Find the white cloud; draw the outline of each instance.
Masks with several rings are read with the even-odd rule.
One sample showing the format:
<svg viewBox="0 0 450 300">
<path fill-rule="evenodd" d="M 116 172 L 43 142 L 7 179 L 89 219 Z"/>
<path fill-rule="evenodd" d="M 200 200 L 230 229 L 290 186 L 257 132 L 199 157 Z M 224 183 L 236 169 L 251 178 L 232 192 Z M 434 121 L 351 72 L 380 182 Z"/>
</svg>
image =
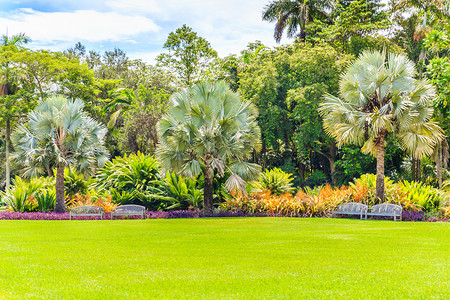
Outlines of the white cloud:
<svg viewBox="0 0 450 300">
<path fill-rule="evenodd" d="M 160 29 L 152 20 L 142 16 L 137 16 L 123 15 L 117 12 L 99 12 L 91 10 L 79 10 L 72 12 L 41 12 L 30 9 L 20 9 L 12 13 L 7 17 L 0 17 L 0 24 L 5 24 L 8 28 L 9 34 L 15 34 L 20 32 L 24 32 L 34 40 L 40 43 L 60 41 L 72 42 L 81 40 L 90 42 L 113 41 L 130 40 L 130 37 L 145 32 L 154 32 Z"/>
<path fill-rule="evenodd" d="M 85 42 L 99 50 L 107 50 L 113 45 L 125 50 L 130 57 L 142 59 L 152 63 L 159 52 L 164 52 L 163 45 L 169 33 L 186 24 L 191 27 L 201 36 L 207 39 L 222 57 L 232 53 L 237 54 L 246 47 L 248 43 L 259 40 L 269 47 L 277 45 L 273 38 L 273 32 L 274 24 L 262 21 L 261 16 L 264 6 L 268 4 L 270 0 L 112 0 L 34 0 L 24 2 L 23 7 L 32 7 L 32 9 L 23 9 L 0 13 L 0 23 L 3 27 L 7 26 L 10 34 L 21 32 L 27 33 L 34 41 L 30 46 L 58 50 L 66 49 L 78 41 Z M 54 10 L 59 6 L 61 11 L 47 12 L 39 12 L 44 7 L 50 7 Z M 284 43 L 291 41 L 283 38 Z M 33 6 L 36 2 L 40 5 Z M 106 47 L 101 47 L 102 42 Z"/>
<path fill-rule="evenodd" d="M 151 13 L 160 12 L 160 9 L 156 1 L 157 0 L 107 0 L 104 4 L 114 10 L 118 10 L 127 12 L 140 13 L 144 14 L 147 13 Z"/>
<path fill-rule="evenodd" d="M 268 4 L 269 0 L 211 0 L 207 1 L 199 0 L 158 0 L 158 5 L 161 11 L 154 19 L 159 18 L 164 21 L 175 21 L 177 27 L 186 24 L 191 27 L 201 36 L 207 39 L 218 52 L 220 56 L 224 56 L 233 53 L 237 54 L 246 47 L 248 43 L 260 40 L 266 45 L 270 47 L 277 45 L 273 38 L 273 32 L 275 24 L 264 21 L 262 21 L 262 13 L 264 6 Z M 170 28 L 165 34 L 174 30 L 177 28 Z M 290 40 L 283 38 L 282 42 L 289 42 Z"/>
</svg>

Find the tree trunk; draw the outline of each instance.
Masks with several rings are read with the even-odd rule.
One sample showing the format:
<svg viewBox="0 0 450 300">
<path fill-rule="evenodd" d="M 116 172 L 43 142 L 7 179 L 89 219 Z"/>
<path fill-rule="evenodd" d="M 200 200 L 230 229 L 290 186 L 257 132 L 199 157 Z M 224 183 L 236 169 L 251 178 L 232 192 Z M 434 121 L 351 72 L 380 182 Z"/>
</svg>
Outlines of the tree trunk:
<svg viewBox="0 0 450 300">
<path fill-rule="evenodd" d="M 422 160 L 418 159 L 416 161 L 416 181 L 420 181 L 421 179 L 421 161 Z"/>
<path fill-rule="evenodd" d="M 65 168 L 64 164 L 58 163 L 57 166 L 56 183 L 55 187 L 56 191 L 56 195 L 55 212 L 57 212 L 61 213 L 65 211 L 64 187 L 64 170 Z"/>
<path fill-rule="evenodd" d="M 299 36 L 301 41 L 304 42 L 305 42 L 306 38 L 306 34 L 305 30 L 301 28 L 300 30 L 300 34 Z"/>
<path fill-rule="evenodd" d="M 336 185 L 337 181 L 337 179 L 335 175 L 335 168 L 336 150 L 336 146 L 335 142 L 330 142 L 329 159 L 331 176 L 333 185 Z"/>
<path fill-rule="evenodd" d="M 6 170 L 6 182 L 5 189 L 8 194 L 10 187 L 10 154 L 10 133 L 11 135 L 10 128 L 10 120 L 11 119 L 7 118 L 6 123 L 6 135 L 5 140 L 6 138 L 5 150 Z"/>
<path fill-rule="evenodd" d="M 442 156 L 443 151 L 442 147 L 442 143 L 439 143 L 437 156 L 436 161 L 436 166 L 438 182 L 439 189 L 442 189 L 442 170 L 443 154 Z"/>
<path fill-rule="evenodd" d="M 384 135 L 380 136 L 380 140 L 377 145 L 377 166 L 376 187 L 376 196 L 381 200 L 379 201 L 384 202 L 384 164 L 385 150 Z"/>
<path fill-rule="evenodd" d="M 211 166 L 207 164 L 205 165 L 204 178 L 204 199 L 203 208 L 205 213 L 210 213 L 212 212 L 213 202 L 213 170 Z"/>
</svg>

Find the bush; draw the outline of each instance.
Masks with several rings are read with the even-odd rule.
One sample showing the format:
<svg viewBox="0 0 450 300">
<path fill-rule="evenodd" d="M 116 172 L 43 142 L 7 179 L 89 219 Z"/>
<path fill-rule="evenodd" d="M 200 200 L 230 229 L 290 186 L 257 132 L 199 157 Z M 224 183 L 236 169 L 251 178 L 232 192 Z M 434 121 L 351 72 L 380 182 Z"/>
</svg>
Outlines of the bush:
<svg viewBox="0 0 450 300">
<path fill-rule="evenodd" d="M 292 179 L 292 174 L 287 173 L 278 168 L 275 168 L 271 170 L 265 170 L 265 172 L 261 173 L 258 181 L 253 183 L 253 187 L 260 191 L 270 191 L 271 194 L 278 195 L 289 193 L 293 190 L 292 183 L 293 177 Z"/>
<path fill-rule="evenodd" d="M 16 212 L 21 212 L 34 211 L 38 210 L 43 211 L 46 207 L 40 207 L 38 202 L 36 201 L 35 196 L 37 192 L 53 189 L 54 187 L 54 179 L 41 177 L 35 178 L 31 178 L 30 180 L 26 180 L 16 176 L 13 180 L 13 185 L 8 194 L 5 192 L 1 192 L 1 196 L 2 200 L 7 206 L 9 210 Z"/>
<path fill-rule="evenodd" d="M 198 188 L 197 183 L 197 178 L 188 178 L 181 176 L 177 175 L 172 172 L 168 172 L 164 181 L 164 185 L 166 192 L 169 195 L 166 199 L 174 203 L 166 209 L 186 209 L 201 208 L 203 201 L 203 191 Z"/>
<path fill-rule="evenodd" d="M 64 181 L 66 197 L 67 196 L 71 197 L 77 194 L 81 194 L 84 195 L 88 194 L 90 180 L 89 179 L 85 179 L 84 175 L 77 172 L 76 170 L 72 169 L 66 168 L 64 173 Z"/>
<path fill-rule="evenodd" d="M 348 199 L 350 193 L 347 187 L 337 187 L 333 188 L 328 184 L 314 189 L 306 188 L 306 191 L 300 189 L 294 196 L 289 193 L 278 195 L 273 194 L 269 191 L 254 192 L 248 195 L 244 195 L 240 193 L 235 194 L 231 197 L 221 204 L 222 209 L 234 212 L 251 213 L 255 214 L 262 213 L 266 213 L 287 216 L 322 216 L 327 215 L 339 204 Z"/>
<path fill-rule="evenodd" d="M 98 190 L 105 190 L 109 191 L 114 202 L 124 204 L 128 203 L 141 204 L 152 210 L 160 208 L 162 202 L 166 202 L 161 198 L 162 192 L 162 182 L 159 174 L 160 170 L 160 166 L 154 157 L 139 152 L 136 154 L 126 155 L 122 157 L 117 157 L 110 162 L 107 162 L 103 168 L 99 170 L 95 178 L 95 182 L 92 184 L 92 188 Z"/>
<path fill-rule="evenodd" d="M 446 197 L 445 193 L 431 186 L 424 184 L 420 182 L 410 182 L 404 181 L 400 183 L 401 188 L 405 191 L 407 199 L 411 201 L 416 203 L 421 206 L 423 210 L 429 212 L 438 210 L 440 206 L 441 201 Z"/>
<path fill-rule="evenodd" d="M 46 212 L 54 210 L 56 199 L 56 191 L 53 189 L 43 189 L 34 194 L 34 198 L 35 198 L 37 202 L 38 210 L 41 212 Z"/>
<path fill-rule="evenodd" d="M 279 194 L 281 195 L 274 194 L 267 190 L 261 190 L 244 195 L 243 193 L 234 194 L 226 199 L 221 205 L 222 209 L 227 211 L 249 213 L 270 213 L 288 216 L 294 215 L 309 216 L 322 216 L 327 215 L 339 204 L 345 202 L 357 202 L 372 206 L 381 202 L 376 196 L 376 175 L 370 174 L 363 175 L 348 186 L 334 187 L 334 188 L 327 184 L 320 187 L 300 189 L 294 196 L 289 193 Z M 449 195 L 444 192 L 423 184 L 414 182 L 410 183 L 405 181 L 400 183 L 395 183 L 386 176 L 385 183 L 386 202 L 402 205 L 404 212 L 408 212 L 407 219 L 414 220 L 424 219 L 424 213 L 437 212 L 439 207 L 442 215 L 446 216 L 450 215 L 450 204 Z"/>
<path fill-rule="evenodd" d="M 120 204 L 112 203 L 112 197 L 109 197 L 106 199 L 100 197 L 97 199 L 93 199 L 88 195 L 82 195 L 78 194 L 68 200 L 67 206 L 69 210 L 75 207 L 87 205 L 93 205 L 98 206 L 104 208 L 104 213 L 109 213 Z"/>
</svg>

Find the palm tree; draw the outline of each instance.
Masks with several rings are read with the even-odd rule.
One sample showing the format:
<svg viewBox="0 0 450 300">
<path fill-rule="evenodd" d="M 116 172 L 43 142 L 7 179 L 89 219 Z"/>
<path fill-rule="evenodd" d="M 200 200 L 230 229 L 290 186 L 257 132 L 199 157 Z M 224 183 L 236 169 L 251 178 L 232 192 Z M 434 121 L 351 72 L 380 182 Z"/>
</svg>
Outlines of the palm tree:
<svg viewBox="0 0 450 300">
<path fill-rule="evenodd" d="M 398 1 L 393 1 L 393 8 L 403 10 L 412 8 L 423 12 L 422 26 L 426 28 L 428 20 L 428 15 L 431 13 L 438 16 L 442 16 L 443 15 L 448 17 L 449 15 L 447 8 L 448 0 L 400 0 Z"/>
<path fill-rule="evenodd" d="M 295 37 L 299 26 L 300 28 L 299 38 L 304 42 L 306 35 L 305 33 L 306 25 L 314 19 L 327 19 L 328 15 L 327 10 L 333 9 L 333 1 L 327 0 L 276 0 L 268 4 L 264 9 L 262 19 L 271 22 L 276 22 L 274 33 L 275 40 L 279 43 L 282 37 L 283 32 L 287 27 L 287 36 L 291 38 Z"/>
<path fill-rule="evenodd" d="M 12 83 L 11 68 L 10 64 L 12 63 L 8 62 L 1 65 L 2 74 L 1 78 L 0 87 L 0 98 L 4 103 L 8 103 L 7 98 L 15 93 L 15 89 Z M 5 107 L 6 112 L 5 119 L 6 134 L 5 135 L 5 150 L 6 172 L 6 183 L 5 188 L 8 192 L 10 185 L 10 149 L 11 145 L 10 141 L 11 129 L 11 120 L 13 117 L 11 114 L 11 110 Z M 6 35 L 2 35 L 0 45 L 0 51 L 7 49 L 14 51 L 18 51 L 18 50 L 22 44 L 25 44 L 31 41 L 29 37 L 22 33 L 9 37 Z"/>
<path fill-rule="evenodd" d="M 106 106 L 105 105 L 104 111 L 107 111 L 113 108 L 117 109 L 111 116 L 107 126 L 111 129 L 114 127 L 118 119 L 122 112 L 127 110 L 131 106 L 133 102 L 136 102 L 137 98 L 135 92 L 131 90 L 120 88 L 113 92 L 114 99 Z"/>
<path fill-rule="evenodd" d="M 103 165 L 108 159 L 108 154 L 103 144 L 107 129 L 90 117 L 83 111 L 84 105 L 81 99 L 69 100 L 62 96 L 53 96 L 48 99 L 40 102 L 36 109 L 28 114 L 28 124 L 19 126 L 12 136 L 16 146 L 16 159 L 25 165 L 25 175 L 36 175 L 43 169 L 56 167 L 56 197 L 55 212 L 64 212 L 65 208 L 64 193 L 64 171 L 67 166 L 74 166 L 79 172 L 92 172 L 95 168 Z"/>
<path fill-rule="evenodd" d="M 319 109 L 322 116 L 326 132 L 335 138 L 339 146 L 346 144 L 354 144 L 363 145 L 362 150 L 366 153 L 370 153 L 377 158 L 377 170 L 376 193 L 380 200 L 384 201 L 384 165 L 385 143 L 388 134 L 392 135 L 398 139 L 401 146 L 415 158 L 419 158 L 433 153 L 434 148 L 443 138 L 443 131 L 436 122 L 430 121 L 433 115 L 433 101 L 435 94 L 435 88 L 425 79 L 415 80 L 415 64 L 404 55 L 388 54 L 366 50 L 360 56 L 347 70 L 340 78 L 340 97 L 336 97 L 329 94 L 325 95 Z"/>
<path fill-rule="evenodd" d="M 208 212 L 212 210 L 213 200 L 213 178 L 215 169 L 222 177 L 227 169 L 232 174 L 225 183 L 228 190 L 245 189 L 246 185 L 245 180 L 255 180 L 260 172 L 260 166 L 246 161 L 255 150 L 260 151 L 260 130 L 256 120 L 258 112 L 256 107 L 251 102 L 242 100 L 239 95 L 231 91 L 224 81 L 213 83 L 202 83 L 172 95 L 171 100 L 172 106 L 169 111 L 158 123 L 158 131 L 160 142 L 157 147 L 156 153 L 165 171 L 172 170 L 182 175 L 192 177 L 200 174 L 203 168 L 204 180 L 204 210 Z"/>
</svg>

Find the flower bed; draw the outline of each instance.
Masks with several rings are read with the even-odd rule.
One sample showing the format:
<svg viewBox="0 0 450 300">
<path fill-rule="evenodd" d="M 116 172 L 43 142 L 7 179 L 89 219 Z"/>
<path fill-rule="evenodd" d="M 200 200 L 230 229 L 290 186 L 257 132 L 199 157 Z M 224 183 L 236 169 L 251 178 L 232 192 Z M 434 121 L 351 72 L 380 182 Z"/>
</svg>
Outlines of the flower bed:
<svg viewBox="0 0 450 300">
<path fill-rule="evenodd" d="M 224 217 L 255 217 L 278 216 L 274 214 L 256 214 L 236 212 L 215 212 L 211 214 L 206 214 L 200 211 L 182 211 L 162 211 L 146 212 L 145 219 L 163 219 L 186 218 Z M 23 213 L 19 212 L 1 211 L 0 214 L 0 220 L 69 220 L 70 214 L 69 212 L 61 213 L 49 212 L 45 213 L 41 212 L 27 212 Z M 75 220 L 100 220 L 100 216 L 81 216 L 79 217 L 74 217 Z M 116 219 L 140 219 L 140 216 L 117 216 Z M 105 213 L 103 219 L 108 220 L 112 219 L 110 213 Z"/>
<path fill-rule="evenodd" d="M 222 217 L 309 217 L 309 216 L 297 214 L 298 215 L 284 215 L 273 213 L 250 213 L 221 211 L 216 211 L 210 214 L 206 214 L 200 211 L 181 210 L 177 211 L 160 211 L 146 212 L 145 219 L 166 219 L 189 218 L 199 218 Z M 29 212 L 25 213 L 5 211 L 0 211 L 0 220 L 69 220 L 70 212 L 60 213 L 50 212 L 46 213 L 38 212 Z M 440 221 L 450 221 L 449 218 L 426 217 L 425 213 L 421 212 L 404 211 L 402 214 L 402 221 L 429 221 L 433 222 Z M 100 216 L 94 216 L 90 217 L 86 216 L 75 217 L 74 220 L 100 220 Z M 119 216 L 118 219 L 140 219 L 140 216 Z M 111 220 L 110 213 L 104 213 L 104 220 Z M 359 219 L 359 216 L 354 217 Z"/>
</svg>

